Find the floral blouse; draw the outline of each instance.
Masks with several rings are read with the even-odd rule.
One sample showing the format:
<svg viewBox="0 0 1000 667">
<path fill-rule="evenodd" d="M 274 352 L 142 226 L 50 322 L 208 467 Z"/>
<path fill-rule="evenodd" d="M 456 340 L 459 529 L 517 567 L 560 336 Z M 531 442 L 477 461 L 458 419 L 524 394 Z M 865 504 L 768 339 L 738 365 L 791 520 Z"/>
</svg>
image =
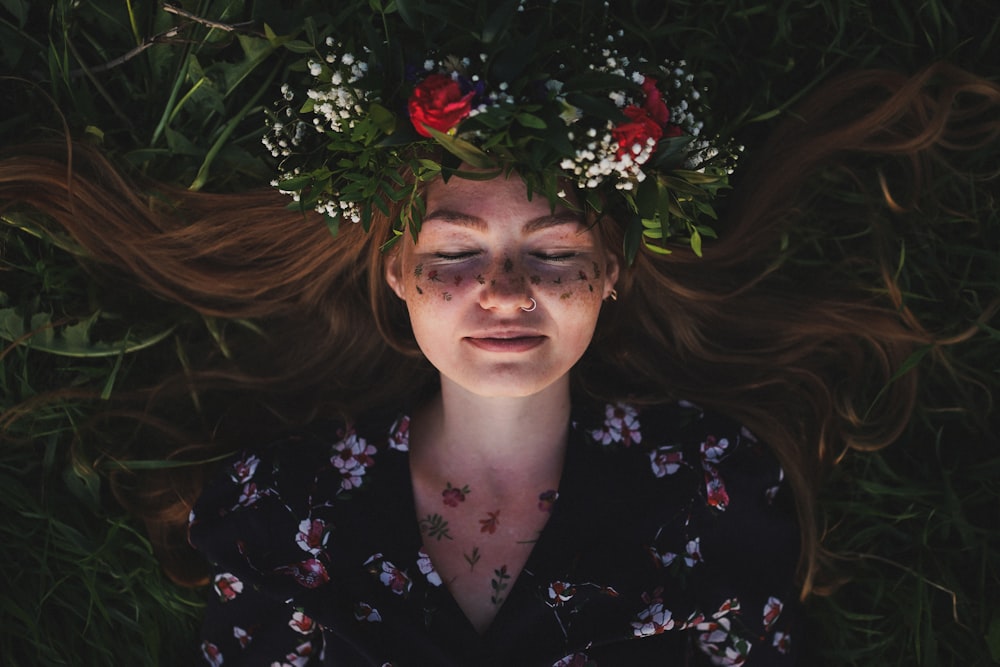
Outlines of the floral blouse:
<svg viewBox="0 0 1000 667">
<path fill-rule="evenodd" d="M 488 630 L 478 634 L 456 603 L 422 547 L 431 534 L 416 515 L 408 459 L 408 416 L 375 417 L 349 426 L 322 423 L 301 434 L 236 456 L 205 490 L 191 515 L 190 540 L 214 563 L 213 594 L 206 613 L 201 650 L 209 665 L 305 665 L 392 666 L 540 665 L 547 667 L 634 665 L 792 665 L 796 591 L 793 578 L 800 546 L 794 508 L 782 471 L 770 451 L 746 429 L 725 418 L 683 403 L 640 409 L 622 404 L 575 410 L 560 487 L 538 497 L 539 510 L 551 513 L 519 576 L 499 583 L 505 598 Z"/>
</svg>

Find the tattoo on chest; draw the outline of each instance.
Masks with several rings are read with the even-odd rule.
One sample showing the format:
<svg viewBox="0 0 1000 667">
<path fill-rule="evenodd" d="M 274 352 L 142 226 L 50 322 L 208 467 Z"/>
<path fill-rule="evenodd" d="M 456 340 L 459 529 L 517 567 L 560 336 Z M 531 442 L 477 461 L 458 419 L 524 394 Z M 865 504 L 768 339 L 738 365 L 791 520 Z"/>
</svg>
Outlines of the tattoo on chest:
<svg viewBox="0 0 1000 667">
<path fill-rule="evenodd" d="M 498 569 L 494 570 L 494 576 L 490 583 L 492 591 L 491 598 L 492 604 L 499 606 L 505 600 L 504 592 L 509 586 L 508 582 L 511 577 L 507 570 L 507 566 L 503 565 Z"/>
<path fill-rule="evenodd" d="M 443 518 L 440 514 L 434 513 L 423 518 L 419 522 L 421 533 L 426 536 L 437 540 L 446 539 L 451 540 L 453 539 L 449 532 L 448 521 Z"/>
<path fill-rule="evenodd" d="M 496 530 L 499 525 L 499 520 L 500 508 L 494 512 L 487 512 L 487 518 L 478 520 L 481 525 L 480 532 L 484 533 L 495 534 Z"/>
<path fill-rule="evenodd" d="M 457 507 L 461 503 L 465 501 L 466 497 L 471 491 L 469 485 L 464 485 L 461 487 L 452 486 L 450 482 L 446 482 L 446 487 L 441 493 L 443 503 L 450 507 Z"/>
<path fill-rule="evenodd" d="M 473 547 L 471 554 L 469 553 L 464 553 L 463 557 L 470 567 L 470 572 L 473 571 L 476 565 L 481 559 L 481 555 L 480 551 L 478 547 Z"/>
</svg>

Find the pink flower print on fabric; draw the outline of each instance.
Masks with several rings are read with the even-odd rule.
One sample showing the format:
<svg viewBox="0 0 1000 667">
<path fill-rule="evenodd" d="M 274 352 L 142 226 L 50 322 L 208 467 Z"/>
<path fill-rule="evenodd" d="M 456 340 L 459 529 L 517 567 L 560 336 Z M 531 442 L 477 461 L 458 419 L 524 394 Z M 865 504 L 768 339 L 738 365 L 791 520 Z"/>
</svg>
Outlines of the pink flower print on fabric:
<svg viewBox="0 0 1000 667">
<path fill-rule="evenodd" d="M 218 647 L 214 644 L 206 640 L 202 642 L 201 648 L 203 656 L 211 667 L 220 667 L 223 663 L 223 657 Z"/>
<path fill-rule="evenodd" d="M 442 585 L 442 580 L 434 568 L 429 556 L 422 548 L 418 552 L 417 566 L 419 570 L 425 577 L 427 582 L 433 586 L 438 587 Z"/>
<path fill-rule="evenodd" d="M 360 487 L 367 468 L 375 464 L 373 457 L 377 450 L 364 439 L 351 432 L 347 437 L 333 445 L 333 452 L 330 461 L 342 476 L 341 489 L 345 491 Z"/>
<path fill-rule="evenodd" d="M 678 447 L 670 446 L 662 446 L 649 453 L 652 470 L 655 477 L 659 478 L 676 473 L 684 463 L 682 451 Z"/>
<path fill-rule="evenodd" d="M 363 602 L 360 602 L 355 605 L 354 614 L 356 620 L 368 622 L 381 622 L 382 620 L 381 616 L 377 609 L 368 604 Z"/>
<path fill-rule="evenodd" d="M 576 587 L 569 583 L 561 581 L 555 581 L 548 586 L 546 594 L 547 598 L 546 603 L 551 607 L 559 607 L 568 602 L 576 595 L 577 591 Z"/>
<path fill-rule="evenodd" d="M 562 658 L 553 664 L 552 667 L 586 667 L 589 662 L 589 657 L 585 654 L 577 652 L 566 656 Z"/>
<path fill-rule="evenodd" d="M 301 634 L 308 635 L 312 633 L 316 627 L 316 625 L 312 618 L 304 614 L 303 612 L 297 610 L 294 611 L 291 619 L 288 624 L 292 629 Z"/>
<path fill-rule="evenodd" d="M 700 537 L 696 537 L 688 542 L 686 546 L 686 554 L 684 558 L 685 564 L 689 568 L 693 567 L 697 564 L 703 562 L 703 558 L 700 549 Z"/>
<path fill-rule="evenodd" d="M 277 573 L 292 575 L 300 585 L 306 588 L 312 589 L 317 588 L 329 581 L 329 576 L 323 564 L 318 560 L 314 558 L 310 558 L 301 562 L 287 566 L 278 567 L 274 571 Z"/>
<path fill-rule="evenodd" d="M 783 609 L 783 604 L 778 598 L 771 596 L 765 604 L 763 611 L 763 625 L 766 632 L 770 632 L 774 624 L 780 615 Z"/>
<path fill-rule="evenodd" d="M 294 653 L 290 653 L 285 656 L 285 664 L 295 667 L 306 667 L 312 655 L 313 650 L 313 646 L 311 642 L 306 642 L 297 646 Z"/>
<path fill-rule="evenodd" d="M 233 630 L 233 635 L 243 650 L 248 646 L 252 639 L 252 635 L 243 628 L 234 625 Z"/>
<path fill-rule="evenodd" d="M 390 428 L 388 443 L 389 448 L 395 450 L 403 452 L 409 451 L 409 439 L 410 417 L 405 415 L 399 418 Z"/>
<path fill-rule="evenodd" d="M 769 487 L 765 491 L 765 497 L 769 505 L 773 503 L 780 489 L 780 486 L 785 477 L 783 469 L 779 465 L 778 470 L 778 479 L 777 483 Z"/>
<path fill-rule="evenodd" d="M 706 489 L 706 500 L 709 505 L 721 511 L 725 511 L 729 503 L 729 497 L 724 483 L 715 466 L 722 460 L 729 446 L 728 438 L 718 439 L 710 434 L 700 446 L 701 461 L 705 479 Z"/>
<path fill-rule="evenodd" d="M 329 532 L 324 521 L 320 519 L 307 519 L 302 520 L 298 527 L 298 533 L 296 536 L 296 542 L 301 549 L 314 555 L 318 555 L 326 545 L 329 537 Z"/>
<path fill-rule="evenodd" d="M 261 460 L 257 456 L 253 455 L 248 456 L 244 455 L 244 457 L 234 462 L 230 470 L 230 477 L 234 483 L 241 484 L 248 482 L 253 476 Z"/>
<path fill-rule="evenodd" d="M 395 595 L 407 595 L 412 587 L 412 583 L 405 573 L 389 561 L 383 557 L 382 553 L 375 553 L 366 560 L 364 564 L 372 574 L 376 574 L 382 584 L 391 590 Z"/>
<path fill-rule="evenodd" d="M 538 510 L 545 512 L 550 513 L 559 495 L 557 490 L 551 489 L 543 492 L 538 496 Z"/>
<path fill-rule="evenodd" d="M 258 490 L 256 483 L 252 482 L 247 482 L 243 487 L 238 498 L 236 507 L 249 507 L 255 504 L 263 495 Z"/>
<path fill-rule="evenodd" d="M 787 654 L 791 647 L 791 638 L 789 634 L 784 632 L 775 632 L 774 635 L 772 644 L 777 651 L 782 654 Z"/>
<path fill-rule="evenodd" d="M 249 632 L 243 628 L 238 626 L 233 626 L 233 637 L 235 638 L 241 649 L 246 649 L 252 641 L 253 637 L 252 633 Z"/>
<path fill-rule="evenodd" d="M 669 567 L 676 559 L 678 555 L 672 552 L 659 552 L 655 547 L 649 547 L 648 550 L 655 564 L 659 567 Z"/>
<path fill-rule="evenodd" d="M 733 598 L 724 601 L 717 612 L 713 614 L 711 620 L 705 620 L 703 617 L 691 622 L 688 627 L 692 627 L 698 631 L 695 641 L 701 650 L 709 657 L 712 664 L 727 667 L 736 667 L 745 663 L 752 646 L 746 639 L 735 634 L 732 629 L 732 616 L 738 614 L 741 608 L 738 599 Z"/>
<path fill-rule="evenodd" d="M 657 601 L 651 603 L 647 608 L 640 612 L 632 622 L 633 633 L 634 637 L 646 637 L 660 634 L 673 628 L 675 624 L 670 610 L 666 609 L 662 602 Z"/>
<path fill-rule="evenodd" d="M 601 444 L 605 446 L 620 443 L 626 447 L 634 443 L 639 443 L 642 439 L 638 417 L 638 411 L 632 406 L 622 403 L 605 405 L 605 420 L 602 427 L 591 432 L 592 437 Z"/>
<path fill-rule="evenodd" d="M 237 577 L 230 573 L 221 573 L 214 576 L 213 587 L 221 602 L 226 602 L 235 599 L 239 594 L 243 592 L 244 584 Z"/>
</svg>

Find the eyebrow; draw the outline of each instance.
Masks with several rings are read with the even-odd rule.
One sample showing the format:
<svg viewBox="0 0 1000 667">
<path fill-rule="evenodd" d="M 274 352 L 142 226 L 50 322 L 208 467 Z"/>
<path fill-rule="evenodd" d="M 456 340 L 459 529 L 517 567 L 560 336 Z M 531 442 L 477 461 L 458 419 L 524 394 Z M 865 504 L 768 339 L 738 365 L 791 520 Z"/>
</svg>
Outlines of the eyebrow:
<svg viewBox="0 0 1000 667">
<path fill-rule="evenodd" d="M 448 209 L 436 209 L 424 217 L 424 221 L 433 220 L 470 228 L 482 231 L 487 228 L 487 222 L 477 216 Z M 532 232 L 564 224 L 581 224 L 580 215 L 567 210 L 551 214 L 540 216 L 527 221 L 521 229 L 526 232 Z"/>
</svg>

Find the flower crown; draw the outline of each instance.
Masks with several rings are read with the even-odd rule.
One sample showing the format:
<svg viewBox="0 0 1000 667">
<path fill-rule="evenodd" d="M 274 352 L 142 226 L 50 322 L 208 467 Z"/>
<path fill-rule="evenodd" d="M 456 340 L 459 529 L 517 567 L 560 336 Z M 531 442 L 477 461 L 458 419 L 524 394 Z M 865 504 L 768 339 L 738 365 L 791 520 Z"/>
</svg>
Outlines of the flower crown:
<svg viewBox="0 0 1000 667">
<path fill-rule="evenodd" d="M 606 3 L 559 0 L 540 3 L 512 0 L 499 4 L 434 6 L 369 0 L 343 10 L 344 22 L 330 29 L 332 36 L 314 35 L 316 46 L 300 40 L 284 43 L 287 48 L 308 55 L 297 65 L 305 80 L 304 95 L 288 82 L 282 86 L 282 99 L 271 113 L 264 144 L 279 161 L 279 176 L 271 184 L 294 198 L 293 206 L 323 213 L 334 234 L 342 220 L 369 226 L 374 209 L 388 216 L 392 205 L 400 205 L 391 243 L 407 230 L 416 235 L 425 212 L 421 184 L 438 177 L 489 178 L 514 169 L 526 181 L 529 196 L 540 192 L 552 203 L 612 216 L 626 225 L 625 256 L 630 263 L 642 242 L 654 252 L 669 253 L 667 241 L 686 241 L 699 256 L 703 237 L 715 237 L 709 221 L 715 218 L 712 200 L 727 183 L 737 156 L 726 141 L 705 139 L 703 91 L 681 61 L 652 60 L 643 54 L 641 37 L 616 24 Z"/>
</svg>

